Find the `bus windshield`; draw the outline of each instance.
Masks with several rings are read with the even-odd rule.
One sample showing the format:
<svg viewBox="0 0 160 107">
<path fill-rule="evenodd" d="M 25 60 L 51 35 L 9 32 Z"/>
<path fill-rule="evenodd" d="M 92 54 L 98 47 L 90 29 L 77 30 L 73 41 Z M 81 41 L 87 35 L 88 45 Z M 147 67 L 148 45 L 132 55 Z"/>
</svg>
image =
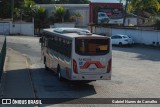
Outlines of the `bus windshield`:
<svg viewBox="0 0 160 107">
<path fill-rule="evenodd" d="M 76 38 L 75 43 L 76 47 L 75 45 L 75 50 L 77 54 L 82 55 L 104 55 L 108 53 L 109 51 L 109 45 L 110 45 L 109 41 L 110 43 L 109 39 L 90 39 L 80 38 Z"/>
</svg>

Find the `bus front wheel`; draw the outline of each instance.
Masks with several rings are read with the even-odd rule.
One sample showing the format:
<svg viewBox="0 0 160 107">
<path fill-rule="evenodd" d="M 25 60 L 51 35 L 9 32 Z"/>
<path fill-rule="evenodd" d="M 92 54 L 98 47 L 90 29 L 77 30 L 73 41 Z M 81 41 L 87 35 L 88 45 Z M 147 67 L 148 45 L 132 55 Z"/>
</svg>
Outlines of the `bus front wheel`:
<svg viewBox="0 0 160 107">
<path fill-rule="evenodd" d="M 45 70 L 48 71 L 49 71 L 49 67 L 48 69 L 46 62 L 46 58 L 44 56 L 44 58 Z"/>
</svg>

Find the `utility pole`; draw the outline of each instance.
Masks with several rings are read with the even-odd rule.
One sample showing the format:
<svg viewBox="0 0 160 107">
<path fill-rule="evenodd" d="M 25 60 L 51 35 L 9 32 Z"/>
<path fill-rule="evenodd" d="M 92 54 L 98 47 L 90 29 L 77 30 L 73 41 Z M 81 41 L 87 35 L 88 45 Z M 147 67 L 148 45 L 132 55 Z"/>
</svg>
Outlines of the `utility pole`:
<svg viewBox="0 0 160 107">
<path fill-rule="evenodd" d="M 14 8 L 14 0 L 12 0 L 12 5 L 11 14 L 12 22 L 13 20 Z"/>
</svg>

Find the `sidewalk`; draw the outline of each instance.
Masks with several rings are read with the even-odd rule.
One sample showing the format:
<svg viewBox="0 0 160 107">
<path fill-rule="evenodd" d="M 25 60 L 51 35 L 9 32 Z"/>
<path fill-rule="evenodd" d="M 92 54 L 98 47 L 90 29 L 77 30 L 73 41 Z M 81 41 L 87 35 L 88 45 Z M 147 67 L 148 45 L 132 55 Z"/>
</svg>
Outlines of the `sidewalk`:
<svg viewBox="0 0 160 107">
<path fill-rule="evenodd" d="M 28 67 L 27 58 L 20 53 L 15 51 L 11 49 L 9 49 L 8 48 L 7 53 L 5 64 L 3 78 L 3 94 L 2 98 L 35 98 L 33 88 L 29 71 Z"/>
</svg>

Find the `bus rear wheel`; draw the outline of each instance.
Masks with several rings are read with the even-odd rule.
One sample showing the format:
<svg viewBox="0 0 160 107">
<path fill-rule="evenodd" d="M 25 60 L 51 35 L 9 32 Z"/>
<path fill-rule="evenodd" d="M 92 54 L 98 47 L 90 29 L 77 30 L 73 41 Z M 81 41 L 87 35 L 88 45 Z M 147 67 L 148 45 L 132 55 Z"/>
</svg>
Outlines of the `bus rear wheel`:
<svg viewBox="0 0 160 107">
<path fill-rule="evenodd" d="M 123 45 L 122 42 L 119 42 L 119 46 L 122 46 Z"/>
<path fill-rule="evenodd" d="M 60 66 L 58 64 L 57 69 L 57 73 L 59 81 L 63 81 L 63 78 L 61 74 Z"/>
<path fill-rule="evenodd" d="M 49 71 L 49 69 L 45 63 L 45 70 L 48 71 Z"/>
</svg>

